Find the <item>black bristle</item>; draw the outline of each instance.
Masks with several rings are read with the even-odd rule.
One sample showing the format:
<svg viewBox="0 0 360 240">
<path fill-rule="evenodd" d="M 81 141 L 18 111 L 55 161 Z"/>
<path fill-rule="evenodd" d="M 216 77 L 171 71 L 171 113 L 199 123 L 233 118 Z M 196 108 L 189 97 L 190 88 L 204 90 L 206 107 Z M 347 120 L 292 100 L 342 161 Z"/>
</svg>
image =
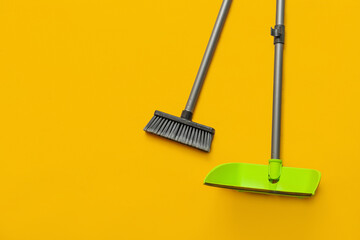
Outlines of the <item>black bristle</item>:
<svg viewBox="0 0 360 240">
<path fill-rule="evenodd" d="M 209 153 L 215 129 L 194 122 L 158 111 L 155 111 L 154 115 L 144 129 L 147 132 L 155 134 L 196 148 L 205 151 Z"/>
</svg>

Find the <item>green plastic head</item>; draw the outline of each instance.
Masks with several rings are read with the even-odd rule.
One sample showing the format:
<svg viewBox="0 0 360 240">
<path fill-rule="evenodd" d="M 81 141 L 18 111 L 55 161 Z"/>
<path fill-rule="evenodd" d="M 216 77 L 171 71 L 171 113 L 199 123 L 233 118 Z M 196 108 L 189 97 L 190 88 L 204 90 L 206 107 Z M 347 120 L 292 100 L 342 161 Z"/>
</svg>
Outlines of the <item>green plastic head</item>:
<svg viewBox="0 0 360 240">
<path fill-rule="evenodd" d="M 278 159 L 271 159 L 268 165 L 251 164 L 241 163 L 229 163 L 220 165 L 213 169 L 206 177 L 204 182 L 206 185 L 227 188 L 247 192 L 251 192 L 281 195 L 287 196 L 308 197 L 314 195 L 320 181 L 321 173 L 317 170 L 298 168 L 286 167 L 282 167 L 282 162 Z"/>
</svg>

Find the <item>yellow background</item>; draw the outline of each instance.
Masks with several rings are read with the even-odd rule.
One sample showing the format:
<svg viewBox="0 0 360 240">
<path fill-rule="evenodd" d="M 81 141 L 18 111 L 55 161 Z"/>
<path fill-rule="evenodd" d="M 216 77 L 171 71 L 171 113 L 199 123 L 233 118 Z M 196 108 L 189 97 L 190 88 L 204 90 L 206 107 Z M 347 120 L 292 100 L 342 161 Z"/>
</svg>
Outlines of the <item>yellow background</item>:
<svg viewBox="0 0 360 240">
<path fill-rule="evenodd" d="M 89 1 L 1 0 L 0 7 L 0 240 L 92 239 L 360 239 L 360 197 L 359 192 L 360 144 L 360 45 L 360 2 L 356 0 L 325 0 L 287 1 L 285 20 L 287 31 L 284 59 L 282 158 L 286 166 L 319 169 L 322 173 L 322 179 L 315 198 L 303 199 L 247 194 L 202 185 L 203 178 L 214 167 L 225 162 L 241 162 L 266 164 L 270 156 L 273 61 L 273 40 L 269 31 L 275 20 L 275 1 L 234 1 L 194 116 L 194 121 L 214 127 L 216 131 L 212 152 L 208 154 L 146 133 L 142 130 L 156 109 L 179 116 L 185 104 L 222 0 L 187 0 L 179 1 L 161 0 L 115 1 L 105 0 Z"/>
</svg>

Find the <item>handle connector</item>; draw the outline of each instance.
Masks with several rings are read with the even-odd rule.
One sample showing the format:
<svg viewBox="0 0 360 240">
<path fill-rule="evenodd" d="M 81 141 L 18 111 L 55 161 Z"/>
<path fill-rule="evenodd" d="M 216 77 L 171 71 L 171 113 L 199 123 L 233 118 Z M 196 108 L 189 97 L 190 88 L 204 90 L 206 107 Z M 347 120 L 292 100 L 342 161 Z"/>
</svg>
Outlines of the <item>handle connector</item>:
<svg viewBox="0 0 360 240">
<path fill-rule="evenodd" d="M 181 116 L 181 118 L 191 121 L 192 119 L 193 113 L 189 111 L 185 110 L 183 110 Z"/>
<path fill-rule="evenodd" d="M 282 165 L 282 160 L 278 159 L 271 159 L 269 160 L 268 171 L 268 178 L 271 183 L 276 183 L 280 180 Z"/>
<path fill-rule="evenodd" d="M 275 27 L 273 28 L 271 28 L 271 35 L 274 36 L 274 44 L 280 43 L 284 44 L 285 32 L 285 26 L 283 25 L 275 25 Z"/>
</svg>

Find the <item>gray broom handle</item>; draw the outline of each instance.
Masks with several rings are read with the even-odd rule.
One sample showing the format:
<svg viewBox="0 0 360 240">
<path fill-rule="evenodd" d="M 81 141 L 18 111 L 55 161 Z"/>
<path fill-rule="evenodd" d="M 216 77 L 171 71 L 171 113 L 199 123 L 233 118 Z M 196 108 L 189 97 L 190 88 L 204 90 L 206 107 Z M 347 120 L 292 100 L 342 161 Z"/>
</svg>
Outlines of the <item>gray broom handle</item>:
<svg viewBox="0 0 360 240">
<path fill-rule="evenodd" d="M 273 108 L 272 131 L 272 140 L 271 159 L 280 159 L 280 145 L 281 123 L 281 112 L 282 90 L 282 81 L 283 59 L 284 33 L 285 33 L 284 26 L 284 10 L 285 0 L 277 0 L 276 23 L 275 30 L 278 29 L 278 33 L 272 32 L 272 34 L 275 38 L 274 42 L 275 46 L 274 74 L 273 99 Z"/>
<path fill-rule="evenodd" d="M 196 104 L 202 87 L 208 70 L 217 44 L 224 24 L 231 5 L 232 0 L 224 0 L 221 7 L 210 38 L 199 69 L 193 86 L 184 111 L 190 112 L 192 116 L 194 109 Z"/>
</svg>

